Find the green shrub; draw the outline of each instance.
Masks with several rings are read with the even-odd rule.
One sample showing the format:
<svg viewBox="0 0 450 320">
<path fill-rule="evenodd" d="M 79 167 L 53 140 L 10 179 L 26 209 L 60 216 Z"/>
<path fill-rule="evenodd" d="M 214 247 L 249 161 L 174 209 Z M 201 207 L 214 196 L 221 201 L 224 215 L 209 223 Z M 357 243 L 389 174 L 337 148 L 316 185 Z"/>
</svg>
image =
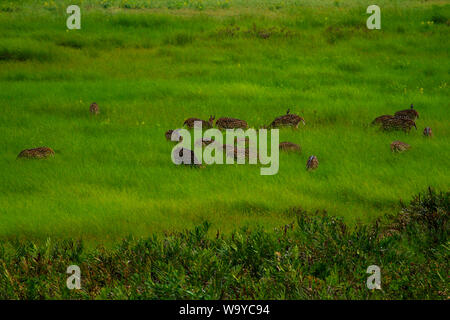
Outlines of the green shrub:
<svg viewBox="0 0 450 320">
<path fill-rule="evenodd" d="M 372 299 L 444 299 L 448 297 L 448 216 L 450 207 L 449 192 L 436 192 L 430 189 L 425 194 L 416 196 L 401 212 L 382 223 L 378 221 L 368 225 L 347 226 L 342 219 L 330 216 L 324 212 L 311 215 L 300 209 L 293 209 L 297 217 L 297 224 L 286 225 L 272 232 L 243 229 L 229 235 L 211 234 L 211 225 L 207 222 L 185 232 L 169 233 L 161 238 L 155 236 L 147 239 L 128 238 L 112 248 L 99 247 L 93 250 L 85 250 L 81 241 L 51 241 L 38 245 L 31 242 L 12 241 L 0 243 L 0 299 L 91 299 L 95 298 L 114 299 Z M 82 290 L 68 290 L 66 286 L 66 268 L 73 264 L 79 265 L 82 273 Z M 380 266 L 382 274 L 382 290 L 371 291 L 366 288 L 367 267 L 373 264 Z"/>
</svg>

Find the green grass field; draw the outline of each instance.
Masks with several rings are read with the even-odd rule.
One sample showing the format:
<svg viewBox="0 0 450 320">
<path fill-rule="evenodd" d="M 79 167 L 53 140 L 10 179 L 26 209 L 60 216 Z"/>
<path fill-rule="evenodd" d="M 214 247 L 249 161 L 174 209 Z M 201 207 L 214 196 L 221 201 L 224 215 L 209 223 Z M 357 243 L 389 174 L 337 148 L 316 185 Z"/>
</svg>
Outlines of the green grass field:
<svg viewBox="0 0 450 320">
<path fill-rule="evenodd" d="M 209 220 L 212 232 L 229 232 L 241 226 L 261 226 L 268 230 L 295 220 L 291 208 L 300 207 L 310 212 L 324 210 L 351 223 L 358 220 L 368 222 L 398 209 L 400 199 L 406 200 L 429 185 L 446 192 L 450 188 L 449 37 L 450 6 L 447 1 L 380 1 L 382 30 L 367 30 L 366 25 L 368 1 L 209 1 L 124 1 L 0 1 L 0 202 L 0 239 L 12 238 L 81 237 L 90 241 L 109 242 L 130 234 L 139 237 L 166 230 L 180 230 Z M 276 176 L 261 176 L 257 165 L 213 165 L 201 170 L 175 166 L 169 158 L 173 145 L 165 140 L 164 131 L 181 127 L 187 117 L 229 116 L 247 120 L 250 126 L 257 128 L 284 114 L 287 108 L 305 118 L 307 125 L 296 130 L 280 130 L 280 141 L 291 141 L 302 145 L 302 155 L 280 154 L 280 170 Z M 407 108 L 413 102 L 418 112 L 417 131 L 384 133 L 369 125 L 375 117 Z M 48 145 L 57 151 L 55 158 L 39 161 L 17 161 L 16 156 L 22 149 Z M 70 4 L 80 4 L 82 12 L 81 30 L 67 30 L 65 8 Z M 388 147 L 393 140 L 401 140 L 413 146 L 407 153 L 393 154 Z M 306 172 L 305 165 L 309 155 L 316 155 L 321 163 L 316 171 Z M 89 114 L 89 105 L 94 101 L 100 105 L 101 113 L 94 117 Z M 434 137 L 429 139 L 422 137 L 422 130 L 428 126 L 433 129 Z"/>
</svg>

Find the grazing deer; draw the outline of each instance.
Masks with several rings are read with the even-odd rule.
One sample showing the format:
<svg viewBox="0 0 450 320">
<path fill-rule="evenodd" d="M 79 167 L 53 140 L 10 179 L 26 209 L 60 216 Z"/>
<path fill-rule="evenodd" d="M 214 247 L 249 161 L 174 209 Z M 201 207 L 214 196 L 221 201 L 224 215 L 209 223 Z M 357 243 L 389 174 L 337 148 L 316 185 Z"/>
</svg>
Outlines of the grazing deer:
<svg viewBox="0 0 450 320">
<path fill-rule="evenodd" d="M 433 135 L 432 129 L 430 127 L 426 127 L 423 131 L 423 135 L 427 137 L 432 137 Z"/>
<path fill-rule="evenodd" d="M 44 159 L 55 155 L 55 153 L 52 148 L 46 147 L 37 147 L 39 148 L 27 149 L 21 151 L 17 157 L 17 158 L 38 159 Z"/>
<path fill-rule="evenodd" d="M 243 148 L 238 148 L 240 147 L 224 144 L 223 149 L 228 157 L 233 158 L 236 160 L 238 159 L 238 156 L 241 152 L 244 156 L 244 159 L 248 160 L 257 158 L 257 152 L 255 153 L 250 153 L 250 148 L 247 147 Z"/>
<path fill-rule="evenodd" d="M 317 168 L 318 168 L 319 163 L 317 157 L 313 155 L 309 157 L 306 165 L 306 169 L 309 170 L 313 170 Z"/>
<path fill-rule="evenodd" d="M 220 129 L 247 129 L 248 125 L 246 121 L 238 119 L 232 118 L 225 117 L 218 119 L 216 122 L 216 126 Z"/>
<path fill-rule="evenodd" d="M 198 160 L 195 155 L 194 151 L 191 150 L 186 148 L 180 147 L 173 151 L 174 153 L 178 155 L 181 161 L 179 164 L 188 165 L 193 167 L 204 168 L 204 165 L 200 164 Z M 182 158 L 186 155 L 189 155 L 187 159 Z"/>
<path fill-rule="evenodd" d="M 389 119 L 391 119 L 395 117 L 391 115 L 383 115 L 381 116 L 380 116 L 374 119 L 371 124 L 374 125 L 378 124 L 382 124 L 385 121 Z"/>
<path fill-rule="evenodd" d="M 410 149 L 410 145 L 407 144 L 403 142 L 399 141 L 393 141 L 390 146 L 392 152 L 402 152 L 407 150 Z"/>
<path fill-rule="evenodd" d="M 290 142 L 283 142 L 279 143 L 279 149 L 283 151 L 290 152 L 296 152 L 300 153 L 301 151 L 301 147 L 298 145 L 294 143 Z"/>
<path fill-rule="evenodd" d="M 414 121 L 418 118 L 419 118 L 419 114 L 414 108 L 413 104 L 412 103 L 410 109 L 402 110 L 397 112 L 396 111 L 394 115 L 399 118 L 403 118 L 408 119 Z"/>
<path fill-rule="evenodd" d="M 215 116 L 210 116 L 209 120 L 207 121 L 197 118 L 189 118 L 184 121 L 183 125 L 185 125 L 190 129 L 194 128 L 194 126 L 195 122 L 200 121 L 202 124 L 202 128 L 204 129 L 208 129 L 213 127 L 213 122 L 215 118 Z"/>
<path fill-rule="evenodd" d="M 395 118 L 387 119 L 382 122 L 382 129 L 386 131 L 398 130 L 402 130 L 405 132 L 409 132 L 412 127 L 413 127 L 417 130 L 416 123 L 412 120 L 404 118 L 394 117 Z"/>
<path fill-rule="evenodd" d="M 98 107 L 97 103 L 93 102 L 90 106 L 90 113 L 95 115 L 99 114 L 99 105 Z"/>
<path fill-rule="evenodd" d="M 176 141 L 181 142 L 183 139 L 183 137 L 179 135 L 178 129 L 174 130 L 171 129 L 166 132 L 165 133 L 166 140 L 171 141 L 172 135 L 175 131 L 175 135 L 176 133 L 178 138 Z"/>
<path fill-rule="evenodd" d="M 216 141 L 215 140 L 214 138 L 202 138 L 198 139 L 198 140 L 194 142 L 194 146 L 207 146 L 212 143 Z"/>
<path fill-rule="evenodd" d="M 297 128 L 298 128 L 299 123 L 302 122 L 304 126 L 305 124 L 305 120 L 301 117 L 295 114 L 291 114 L 289 109 L 288 109 L 285 115 L 275 118 L 269 126 L 269 128 L 277 128 L 287 126 L 291 126 Z"/>
</svg>

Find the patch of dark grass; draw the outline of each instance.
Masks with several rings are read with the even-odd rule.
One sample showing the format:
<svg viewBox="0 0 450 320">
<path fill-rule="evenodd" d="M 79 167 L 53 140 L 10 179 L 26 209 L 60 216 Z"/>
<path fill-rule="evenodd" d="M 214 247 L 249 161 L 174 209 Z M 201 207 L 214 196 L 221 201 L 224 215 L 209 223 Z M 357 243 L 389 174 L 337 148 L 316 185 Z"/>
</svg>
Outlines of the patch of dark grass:
<svg viewBox="0 0 450 320">
<path fill-rule="evenodd" d="M 167 38 L 165 39 L 164 43 L 167 44 L 178 46 L 184 46 L 192 43 L 194 40 L 195 39 L 193 35 L 188 33 L 179 33 L 175 35 Z"/>
<path fill-rule="evenodd" d="M 117 26 L 129 28 L 150 28 L 153 30 L 159 30 L 165 28 L 173 22 L 169 17 L 160 15 L 141 15 L 137 14 L 131 15 L 119 14 L 121 15 L 114 16 L 111 20 L 112 24 Z"/>
<path fill-rule="evenodd" d="M 360 63 L 354 62 L 347 62 L 343 63 L 339 63 L 337 66 L 339 70 L 352 73 L 357 73 L 363 71 L 363 67 Z"/>
<path fill-rule="evenodd" d="M 232 24 L 233 25 L 226 26 L 217 30 L 216 35 L 220 38 L 233 38 L 237 37 L 256 38 L 262 39 L 279 38 L 291 38 L 299 35 L 293 30 L 289 29 L 285 27 L 281 27 L 275 26 L 262 28 L 254 24 L 250 28 L 246 28 L 242 27 Z"/>
<path fill-rule="evenodd" d="M 67 47 L 75 49 L 81 49 L 86 46 L 86 44 L 84 40 L 80 38 L 64 38 L 56 41 L 55 43 L 60 46 Z"/>
<path fill-rule="evenodd" d="M 324 33 L 327 42 L 331 44 L 335 44 L 337 41 L 342 40 L 348 39 L 350 38 L 350 34 L 344 29 L 340 27 L 336 26 L 328 26 Z"/>
<path fill-rule="evenodd" d="M 449 25 L 450 20 L 448 16 L 447 16 L 441 12 L 439 12 L 435 10 L 435 11 L 429 20 L 436 24 L 445 24 Z"/>
<path fill-rule="evenodd" d="M 125 40 L 117 37 L 109 37 L 107 38 L 99 38 L 93 41 L 93 47 L 98 48 L 103 48 L 107 49 L 112 48 L 121 48 L 126 47 L 126 43 Z"/>
<path fill-rule="evenodd" d="M 0 43 L 0 61 L 26 61 L 31 60 L 43 62 L 48 61 L 52 61 L 55 57 L 52 51 L 47 48 L 43 47 L 30 46 L 16 45 L 12 45 Z"/>
<path fill-rule="evenodd" d="M 262 205 L 256 202 L 244 201 L 237 201 L 233 203 L 232 208 L 233 210 L 237 210 L 245 214 L 253 214 L 258 215 L 267 214 L 271 211 L 270 210 L 267 206 Z"/>
<path fill-rule="evenodd" d="M 20 7 L 14 4 L 14 2 L 6 2 L 6 1 L 0 4 L 0 12 L 10 13 L 11 12 L 16 12 L 20 10 Z"/>
</svg>

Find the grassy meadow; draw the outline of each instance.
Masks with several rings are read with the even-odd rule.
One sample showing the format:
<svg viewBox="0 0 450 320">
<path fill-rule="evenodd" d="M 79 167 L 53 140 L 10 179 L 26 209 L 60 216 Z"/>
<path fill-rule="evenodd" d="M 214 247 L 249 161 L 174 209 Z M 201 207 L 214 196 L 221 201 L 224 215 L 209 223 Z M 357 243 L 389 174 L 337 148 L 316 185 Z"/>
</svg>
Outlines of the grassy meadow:
<svg viewBox="0 0 450 320">
<path fill-rule="evenodd" d="M 208 235 L 211 225 L 207 222 L 187 230 L 139 239 L 128 237 L 108 248 L 101 246 L 86 249 L 84 241 L 74 240 L 48 239 L 40 244 L 30 241 L 0 241 L 0 299 L 181 299 L 185 300 L 196 299 L 234 300 L 239 299 L 429 299 L 449 300 L 450 295 L 448 241 L 449 228 L 450 192 L 437 192 L 431 188 L 416 195 L 402 207 L 402 211 L 382 222 L 378 221 L 350 228 L 341 218 L 319 213 L 309 214 L 298 209 L 295 222 L 275 230 L 265 231 L 260 228 L 235 230 L 230 234 L 217 234 L 216 238 Z M 81 290 L 69 290 L 66 285 L 66 267 L 74 263 L 81 268 Z M 381 267 L 381 290 L 367 290 L 367 266 L 375 264 Z M 166 311 L 176 313 L 174 305 Z"/>
<path fill-rule="evenodd" d="M 449 73 L 450 5 L 445 1 L 378 1 L 381 11 L 381 30 L 367 30 L 366 25 L 368 1 L 302 1 L 176 0 L 128 1 L 89 0 L 85 1 L 0 1 L 0 237 L 6 239 L 82 238 L 92 242 L 110 242 L 131 234 L 139 238 L 163 231 L 177 231 L 210 221 L 210 234 L 227 233 L 244 226 L 269 230 L 295 221 L 295 207 L 312 212 L 324 210 L 350 224 L 359 221 L 370 223 L 386 214 L 398 211 L 400 200 L 407 200 L 428 186 L 448 192 L 450 185 Z M 260 165 L 213 165 L 200 170 L 174 165 L 170 157 L 173 144 L 165 140 L 164 131 L 181 127 L 185 118 L 232 117 L 245 119 L 251 127 L 259 128 L 286 112 L 287 108 L 305 118 L 306 127 L 280 130 L 280 141 L 291 141 L 302 146 L 302 155 L 280 153 L 280 169 L 276 176 L 260 176 Z M 384 133 L 368 124 L 377 116 L 408 108 L 412 102 L 418 111 L 417 131 Z M 39 161 L 19 161 L 15 158 L 22 149 L 48 145 L 56 151 L 55 158 Z M 66 30 L 68 4 L 79 4 L 81 8 L 81 30 Z M 388 146 L 396 139 L 412 145 L 411 151 L 394 155 Z M 319 168 L 311 172 L 304 170 L 309 155 L 318 156 Z M 89 105 L 95 101 L 100 106 L 100 115 L 90 116 Z M 431 126 L 435 137 L 424 138 L 421 131 Z"/>
</svg>

